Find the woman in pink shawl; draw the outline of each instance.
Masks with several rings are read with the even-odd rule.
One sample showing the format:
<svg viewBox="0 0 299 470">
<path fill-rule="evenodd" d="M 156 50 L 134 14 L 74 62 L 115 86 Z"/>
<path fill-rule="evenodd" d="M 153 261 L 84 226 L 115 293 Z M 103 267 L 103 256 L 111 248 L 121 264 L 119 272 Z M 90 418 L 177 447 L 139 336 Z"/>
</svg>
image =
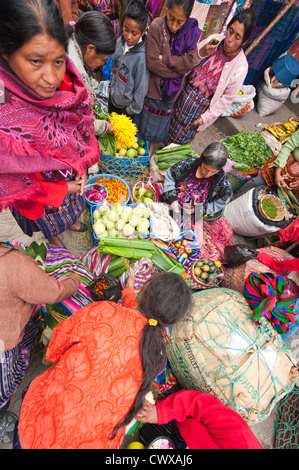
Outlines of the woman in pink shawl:
<svg viewBox="0 0 299 470">
<path fill-rule="evenodd" d="M 99 145 L 94 134 L 94 115 L 91 105 L 91 97 L 87 91 L 83 81 L 73 64 L 66 56 L 68 39 L 64 27 L 63 20 L 55 3 L 48 0 L 12 0 L 8 2 L 0 0 L 0 84 L 4 93 L 0 94 L 0 210 L 9 207 L 24 233 L 30 236 L 36 231 L 41 231 L 50 243 L 63 246 L 58 235 L 68 229 L 83 231 L 87 229 L 78 220 L 84 209 L 84 189 L 87 176 L 87 168 L 99 160 Z"/>
</svg>

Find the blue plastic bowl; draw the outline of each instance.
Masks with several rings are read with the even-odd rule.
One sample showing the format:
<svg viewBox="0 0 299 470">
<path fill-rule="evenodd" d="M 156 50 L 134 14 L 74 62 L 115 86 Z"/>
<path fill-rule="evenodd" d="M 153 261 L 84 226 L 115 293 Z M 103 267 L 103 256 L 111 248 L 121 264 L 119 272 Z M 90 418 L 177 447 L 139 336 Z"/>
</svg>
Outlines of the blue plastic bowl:
<svg viewBox="0 0 299 470">
<path fill-rule="evenodd" d="M 90 187 L 85 189 L 85 199 L 88 205 L 89 204 L 91 206 L 98 205 L 96 206 L 102 205 L 106 202 L 108 195 L 108 193 L 105 187 L 102 185 L 98 183 L 91 183 L 93 184 L 87 183 L 90 184 Z M 91 187 L 92 186 L 98 186 L 102 188 L 105 192 L 106 196 L 101 202 L 94 202 L 89 200 L 86 193 Z"/>
<path fill-rule="evenodd" d="M 289 54 L 286 54 L 273 63 L 273 70 L 275 75 L 280 82 L 285 86 L 289 87 L 294 79 L 296 79 L 299 74 L 299 64 L 295 57 Z"/>
<path fill-rule="evenodd" d="M 127 183 L 121 178 L 113 174 L 97 174 L 88 178 L 87 182 L 86 180 L 86 184 L 88 184 L 95 183 L 98 178 L 116 179 L 120 181 L 126 186 L 128 195 L 127 199 L 124 204 L 128 204 L 131 198 L 131 191 Z"/>
</svg>

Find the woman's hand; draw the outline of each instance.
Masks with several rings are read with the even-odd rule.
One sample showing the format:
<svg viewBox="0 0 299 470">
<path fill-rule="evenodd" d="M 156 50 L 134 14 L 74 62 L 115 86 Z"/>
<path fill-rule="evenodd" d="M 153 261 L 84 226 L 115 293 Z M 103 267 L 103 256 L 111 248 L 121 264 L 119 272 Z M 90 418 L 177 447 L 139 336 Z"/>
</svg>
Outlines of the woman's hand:
<svg viewBox="0 0 299 470">
<path fill-rule="evenodd" d="M 108 125 L 106 133 L 114 133 L 115 129 L 114 131 L 113 125 L 109 122 L 108 121 Z"/>
<path fill-rule="evenodd" d="M 299 176 L 297 179 L 289 184 L 289 189 L 299 189 Z"/>
<path fill-rule="evenodd" d="M 133 269 L 130 268 L 128 272 L 128 281 L 127 279 L 126 287 L 134 287 L 135 279 L 135 274 L 133 270 Z"/>
<path fill-rule="evenodd" d="M 170 206 L 174 213 L 175 211 L 176 213 L 179 212 L 180 208 L 179 204 L 177 200 L 173 201 L 170 205 Z"/>
<path fill-rule="evenodd" d="M 156 405 L 152 404 L 145 399 L 144 402 L 143 408 L 137 413 L 135 418 L 139 421 L 141 422 L 150 423 L 158 423 L 158 417 L 157 412 Z"/>
<path fill-rule="evenodd" d="M 284 178 L 281 173 L 282 172 L 282 168 L 277 167 L 275 170 L 275 180 L 276 186 L 281 187 L 287 186 L 286 185 L 284 179 Z"/>
<path fill-rule="evenodd" d="M 75 180 L 67 182 L 68 188 L 68 193 L 79 194 L 82 196 L 84 194 L 84 190 L 89 186 L 86 186 L 86 182 L 88 178 L 87 171 L 86 169 L 82 177 L 81 176 L 77 174 L 75 177 Z"/>
<path fill-rule="evenodd" d="M 67 192 L 71 194 L 81 194 L 82 189 L 82 185 L 85 185 L 85 180 L 80 178 L 80 179 L 66 182 L 68 186 L 68 190 Z"/>
<path fill-rule="evenodd" d="M 213 38 L 213 39 L 199 50 L 199 54 L 201 57 L 205 57 L 210 55 L 213 53 L 214 53 L 218 46 L 218 43 L 213 45 L 214 44 L 212 44 L 215 38 Z"/>
<path fill-rule="evenodd" d="M 202 117 L 201 116 L 196 120 L 194 121 L 193 126 L 197 128 L 198 126 L 199 128 L 199 126 L 204 124 Z"/>
</svg>

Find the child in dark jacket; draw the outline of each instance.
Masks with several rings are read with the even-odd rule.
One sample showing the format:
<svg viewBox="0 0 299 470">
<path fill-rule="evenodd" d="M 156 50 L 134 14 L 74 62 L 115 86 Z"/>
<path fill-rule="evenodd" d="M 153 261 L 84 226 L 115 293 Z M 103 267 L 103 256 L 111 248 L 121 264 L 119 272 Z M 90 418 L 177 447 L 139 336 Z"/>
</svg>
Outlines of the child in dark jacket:
<svg viewBox="0 0 299 470">
<path fill-rule="evenodd" d="M 123 25 L 123 34 L 117 41 L 116 50 L 112 60 L 110 84 L 109 112 L 116 112 L 128 115 L 132 117 L 140 113 L 143 107 L 144 98 L 148 92 L 149 74 L 146 64 L 145 48 L 146 42 L 146 31 L 148 16 L 147 10 L 140 0 L 131 0 L 126 9 L 124 14 Z"/>
</svg>

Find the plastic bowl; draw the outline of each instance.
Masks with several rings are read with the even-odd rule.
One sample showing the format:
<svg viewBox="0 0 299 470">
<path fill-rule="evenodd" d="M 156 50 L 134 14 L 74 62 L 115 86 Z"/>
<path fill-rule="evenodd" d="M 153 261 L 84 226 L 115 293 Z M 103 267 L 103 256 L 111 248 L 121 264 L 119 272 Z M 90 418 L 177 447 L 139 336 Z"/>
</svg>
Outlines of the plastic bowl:
<svg viewBox="0 0 299 470">
<path fill-rule="evenodd" d="M 299 64 L 295 57 L 289 54 L 285 54 L 285 55 L 281 57 L 273 63 L 273 70 L 275 75 L 280 82 L 285 86 L 289 87 L 294 79 L 296 79 L 299 74 Z"/>
<path fill-rule="evenodd" d="M 94 183 L 89 185 L 89 187 L 85 189 L 85 199 L 88 205 L 89 204 L 91 206 L 98 205 L 96 206 L 102 205 L 106 202 L 108 195 L 108 193 L 105 187 L 102 185 L 98 183 Z M 94 201 L 89 200 L 87 196 L 87 191 L 93 186 L 95 186 L 104 190 L 105 194 L 105 198 L 101 201 L 94 202 Z"/>
<path fill-rule="evenodd" d="M 87 182 L 86 180 L 86 184 L 88 184 L 95 183 L 99 178 L 116 179 L 122 182 L 126 187 L 128 196 L 126 200 L 123 204 L 128 204 L 131 198 L 131 192 L 129 187 L 127 183 L 121 178 L 113 174 L 97 174 L 88 178 Z M 101 183 L 96 183 L 99 184 Z"/>
</svg>

